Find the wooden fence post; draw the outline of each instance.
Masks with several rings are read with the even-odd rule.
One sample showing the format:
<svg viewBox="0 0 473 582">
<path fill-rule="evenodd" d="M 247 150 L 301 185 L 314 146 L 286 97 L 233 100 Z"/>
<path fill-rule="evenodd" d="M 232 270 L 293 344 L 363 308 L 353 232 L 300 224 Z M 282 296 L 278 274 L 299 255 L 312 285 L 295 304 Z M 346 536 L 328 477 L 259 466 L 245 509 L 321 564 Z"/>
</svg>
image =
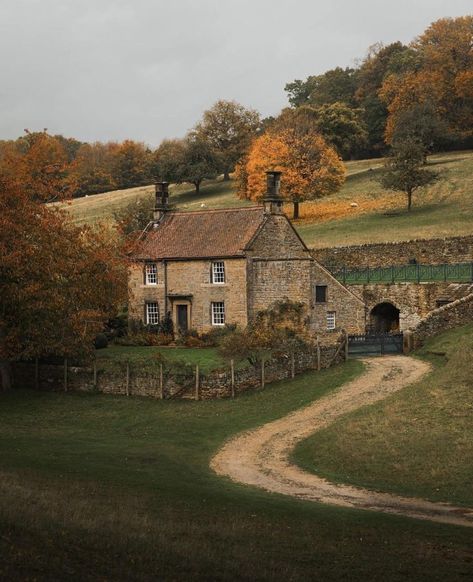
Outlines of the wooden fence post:
<svg viewBox="0 0 473 582">
<path fill-rule="evenodd" d="M 295 377 L 295 358 L 294 351 L 291 351 L 291 378 L 294 379 Z"/>
<path fill-rule="evenodd" d="M 319 338 L 317 336 L 316 352 L 317 350 L 317 371 L 320 371 L 321 369 L 321 351 Z"/>
<path fill-rule="evenodd" d="M 349 337 L 347 332 L 345 332 L 345 361 L 347 361 L 349 357 Z"/>
<path fill-rule="evenodd" d="M 35 389 L 38 390 L 39 388 L 39 359 L 37 356 L 35 359 Z"/>
<path fill-rule="evenodd" d="M 161 400 L 164 399 L 164 378 L 163 369 L 163 365 L 161 362 L 160 367 L 159 386 L 159 395 Z"/>
<path fill-rule="evenodd" d="M 200 396 L 199 391 L 200 386 L 199 383 L 199 365 L 196 365 L 195 374 L 195 400 L 197 400 L 198 401 Z"/>
<path fill-rule="evenodd" d="M 264 357 L 261 362 L 261 387 L 264 388 L 265 384 L 265 362 Z"/>
<path fill-rule="evenodd" d="M 97 362 L 98 361 L 94 360 L 93 365 L 93 382 L 94 390 L 97 390 Z"/>
<path fill-rule="evenodd" d="M 231 397 L 234 398 L 235 396 L 235 379 L 234 360 L 232 359 L 230 360 L 231 374 Z"/>
<path fill-rule="evenodd" d="M 130 394 L 130 389 L 129 391 L 130 385 L 130 365 L 128 361 L 127 360 L 126 367 L 126 396 L 129 396 Z"/>
<path fill-rule="evenodd" d="M 64 360 L 64 391 L 67 392 L 68 390 L 68 361 L 66 357 Z"/>
</svg>

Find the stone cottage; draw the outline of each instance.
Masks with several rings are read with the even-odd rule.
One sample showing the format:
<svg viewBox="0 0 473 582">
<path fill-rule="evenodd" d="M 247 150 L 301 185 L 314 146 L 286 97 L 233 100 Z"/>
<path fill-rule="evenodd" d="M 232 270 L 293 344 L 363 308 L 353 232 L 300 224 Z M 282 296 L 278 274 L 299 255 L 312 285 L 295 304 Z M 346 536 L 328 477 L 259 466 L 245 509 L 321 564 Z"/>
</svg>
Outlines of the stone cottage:
<svg viewBox="0 0 473 582">
<path fill-rule="evenodd" d="M 205 332 L 217 326 L 233 323 L 243 327 L 261 310 L 269 309 L 275 302 L 288 300 L 303 303 L 308 335 L 331 333 L 344 329 L 351 333 L 363 332 L 365 325 L 365 307 L 363 302 L 341 284 L 315 260 L 283 212 L 283 201 L 279 194 L 280 172 L 267 172 L 268 190 L 261 206 L 232 209 L 184 212 L 168 209 L 168 183 L 157 184 L 154 218 L 143 232 L 134 255 L 129 277 L 130 302 L 129 309 L 130 318 L 141 320 L 148 325 L 158 324 L 167 312 L 171 314 L 175 330 Z"/>
</svg>

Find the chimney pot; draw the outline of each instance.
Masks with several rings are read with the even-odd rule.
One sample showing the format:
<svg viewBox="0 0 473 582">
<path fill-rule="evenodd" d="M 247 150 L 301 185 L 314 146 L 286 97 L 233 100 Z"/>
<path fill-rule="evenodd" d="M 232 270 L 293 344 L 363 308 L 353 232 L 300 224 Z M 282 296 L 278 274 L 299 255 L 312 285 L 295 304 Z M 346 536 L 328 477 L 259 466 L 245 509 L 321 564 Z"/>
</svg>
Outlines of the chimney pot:
<svg viewBox="0 0 473 582">
<path fill-rule="evenodd" d="M 168 209 L 169 193 L 168 189 L 170 183 L 162 181 L 156 183 L 155 188 L 155 207 L 153 212 L 153 216 L 156 221 L 160 220 L 165 213 Z"/>
<path fill-rule="evenodd" d="M 283 208 L 283 200 L 280 194 L 280 181 L 282 172 L 278 171 L 266 171 L 267 179 L 267 191 L 263 199 L 265 213 L 270 214 L 282 214 Z"/>
</svg>

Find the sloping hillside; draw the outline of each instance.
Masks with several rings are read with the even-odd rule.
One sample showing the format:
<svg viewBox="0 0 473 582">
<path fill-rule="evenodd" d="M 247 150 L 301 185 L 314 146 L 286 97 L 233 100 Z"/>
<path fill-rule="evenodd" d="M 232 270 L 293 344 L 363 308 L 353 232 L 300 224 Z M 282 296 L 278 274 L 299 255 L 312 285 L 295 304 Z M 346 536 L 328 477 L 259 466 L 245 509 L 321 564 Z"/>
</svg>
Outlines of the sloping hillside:
<svg viewBox="0 0 473 582">
<path fill-rule="evenodd" d="M 473 229 L 473 152 L 452 152 L 433 156 L 429 159 L 429 167 L 442 172 L 442 179 L 424 192 L 415 193 L 412 213 L 406 213 L 404 196 L 400 193 L 393 193 L 383 190 L 377 180 L 383 161 L 378 159 L 347 162 L 347 180 L 340 192 L 333 196 L 313 203 L 304 203 L 301 208 L 301 218 L 295 222 L 295 226 L 309 246 L 320 247 L 350 244 L 450 236 L 471 233 Z M 113 219 L 113 213 L 136 199 L 144 199 L 153 197 L 153 187 L 149 186 L 113 192 L 77 199 L 67 205 L 76 222 L 89 222 Z M 171 201 L 180 209 L 220 208 L 241 206 L 249 203 L 237 199 L 235 183 L 217 180 L 205 182 L 198 197 L 188 185 L 171 186 Z M 285 210 L 291 216 L 291 208 L 289 204 Z"/>
</svg>

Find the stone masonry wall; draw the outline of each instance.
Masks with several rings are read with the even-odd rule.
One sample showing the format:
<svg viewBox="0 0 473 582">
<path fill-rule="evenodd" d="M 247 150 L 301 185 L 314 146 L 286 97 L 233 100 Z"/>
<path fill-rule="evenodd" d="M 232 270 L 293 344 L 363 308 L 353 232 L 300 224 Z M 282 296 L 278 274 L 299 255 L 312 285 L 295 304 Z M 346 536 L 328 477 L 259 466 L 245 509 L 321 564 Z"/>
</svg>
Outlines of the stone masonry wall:
<svg viewBox="0 0 473 582">
<path fill-rule="evenodd" d="M 271 217 L 264 228 L 256 238 L 249 252 L 248 275 L 248 301 L 250 317 L 254 317 L 258 311 L 266 309 L 275 302 L 287 299 L 305 304 L 309 334 L 313 337 L 327 333 L 327 311 L 335 312 L 336 328 L 331 334 L 338 334 L 342 328 L 354 334 L 363 331 L 365 326 L 365 308 L 362 302 L 312 259 L 310 254 L 304 246 L 285 217 L 276 215 Z M 327 285 L 327 303 L 315 303 L 315 285 Z"/>
<path fill-rule="evenodd" d="M 130 270 L 129 279 L 130 298 L 129 305 L 130 318 L 143 319 L 145 310 L 145 302 L 150 301 L 158 302 L 161 316 L 170 310 L 176 329 L 176 304 L 188 304 L 189 316 L 189 327 L 196 330 L 200 333 L 205 332 L 212 328 L 211 321 L 211 301 L 225 301 L 226 321 L 230 323 L 236 323 L 244 327 L 247 323 L 246 284 L 246 259 L 224 259 L 226 280 L 224 284 L 211 284 L 211 260 L 168 261 L 166 268 L 168 301 L 165 307 L 165 290 L 166 286 L 165 267 L 163 262 L 157 262 L 157 285 L 144 285 L 144 263 L 135 263 Z"/>
<path fill-rule="evenodd" d="M 92 367 L 70 367 L 68 371 L 68 391 L 98 392 L 106 394 L 126 395 L 126 374 L 124 370 L 120 371 L 103 370 L 98 372 L 95 386 Z M 232 396 L 230 368 L 200 376 L 199 399 L 205 400 Z M 129 386 L 129 395 L 161 398 L 158 374 L 131 371 Z M 195 377 L 176 377 L 171 373 L 165 375 L 163 397 L 168 398 L 196 398 Z M 64 367 L 55 365 L 40 365 L 39 389 L 46 391 L 64 391 Z M 262 374 L 260 365 L 235 370 L 235 395 L 261 386 Z M 289 357 L 273 358 L 265 364 L 265 383 L 290 379 L 292 372 L 292 363 Z M 320 361 L 322 369 L 341 363 L 344 359 L 344 350 L 339 341 L 340 337 L 335 337 L 320 347 Z M 14 386 L 35 389 L 34 364 L 18 363 L 14 367 Z M 308 351 L 296 353 L 294 360 L 294 373 L 299 374 L 317 367 L 317 351 L 313 349 Z"/>
<path fill-rule="evenodd" d="M 445 295 L 450 283 L 422 283 L 418 284 L 402 283 L 397 284 L 378 284 L 352 285 L 348 287 L 361 298 L 366 305 L 368 320 L 370 311 L 378 304 L 387 302 L 392 304 L 400 310 L 400 330 L 404 331 L 418 324 L 430 312 L 437 308 L 436 300 Z"/>
<path fill-rule="evenodd" d="M 340 283 L 327 271 L 315 262 L 312 265 L 312 284 L 314 290 L 316 285 L 327 285 L 327 303 L 315 303 L 315 291 L 313 292 L 311 306 L 313 311 L 314 329 L 315 334 L 326 332 L 327 324 L 327 312 L 335 312 L 336 328 L 335 333 L 340 332 L 342 329 L 351 334 L 364 333 L 366 322 L 366 308 L 363 300 L 349 289 Z"/>
<path fill-rule="evenodd" d="M 468 236 L 433 239 L 425 239 L 388 243 L 382 243 L 315 249 L 311 252 L 315 259 L 326 266 L 349 267 L 382 267 L 407 265 L 413 258 L 420 264 L 436 264 L 469 262 L 473 261 L 473 235 Z"/>
<path fill-rule="evenodd" d="M 444 331 L 473 322 L 473 293 L 469 295 L 437 309 L 432 312 L 416 326 L 411 330 L 414 337 L 414 347 L 420 347 L 426 339 Z"/>
</svg>

